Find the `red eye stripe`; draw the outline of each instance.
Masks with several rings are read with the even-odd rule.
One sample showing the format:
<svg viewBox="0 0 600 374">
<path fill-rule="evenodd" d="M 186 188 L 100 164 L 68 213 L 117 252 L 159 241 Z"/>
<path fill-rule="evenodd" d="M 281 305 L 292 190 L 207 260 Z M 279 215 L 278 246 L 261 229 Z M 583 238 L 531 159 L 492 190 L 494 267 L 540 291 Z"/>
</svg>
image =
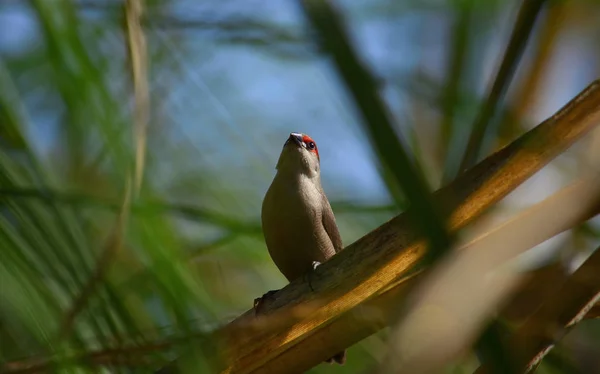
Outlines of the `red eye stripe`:
<svg viewBox="0 0 600 374">
<path fill-rule="evenodd" d="M 311 137 L 307 135 L 303 135 L 302 140 L 306 145 L 308 150 L 312 152 L 313 152 L 319 157 L 318 149 L 316 143 Z M 312 150 L 310 147 L 310 143 L 314 144 L 314 148 Z"/>
</svg>

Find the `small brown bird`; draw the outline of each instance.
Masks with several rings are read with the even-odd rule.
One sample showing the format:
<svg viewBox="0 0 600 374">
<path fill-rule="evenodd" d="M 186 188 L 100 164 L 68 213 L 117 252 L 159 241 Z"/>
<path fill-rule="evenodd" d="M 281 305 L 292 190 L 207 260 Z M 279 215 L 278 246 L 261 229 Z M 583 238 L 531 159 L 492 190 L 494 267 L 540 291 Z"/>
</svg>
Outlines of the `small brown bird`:
<svg viewBox="0 0 600 374">
<path fill-rule="evenodd" d="M 262 206 L 262 228 L 268 250 L 273 261 L 286 278 L 291 281 L 312 271 L 319 265 L 343 249 L 341 239 L 332 209 L 321 185 L 320 174 L 320 159 L 316 143 L 308 135 L 300 133 L 291 133 L 284 145 L 276 167 L 277 173 L 265 196 Z M 343 364 L 346 359 L 345 350 L 326 360 Z M 255 308 L 260 304 L 261 298 L 255 300 Z M 273 294 L 277 291 L 269 291 L 263 298 Z"/>
</svg>

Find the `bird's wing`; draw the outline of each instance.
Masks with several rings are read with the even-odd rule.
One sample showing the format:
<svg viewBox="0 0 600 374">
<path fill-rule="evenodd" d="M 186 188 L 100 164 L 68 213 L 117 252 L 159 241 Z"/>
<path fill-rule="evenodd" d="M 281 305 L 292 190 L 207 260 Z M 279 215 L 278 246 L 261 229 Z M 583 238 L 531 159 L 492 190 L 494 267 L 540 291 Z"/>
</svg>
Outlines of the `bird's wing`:
<svg viewBox="0 0 600 374">
<path fill-rule="evenodd" d="M 329 202 L 327 198 L 323 192 L 321 192 L 323 202 L 322 207 L 323 207 L 321 216 L 322 218 L 322 223 L 334 247 L 336 253 L 341 251 L 343 248 L 341 237 L 338 229 L 332 209 Z"/>
</svg>

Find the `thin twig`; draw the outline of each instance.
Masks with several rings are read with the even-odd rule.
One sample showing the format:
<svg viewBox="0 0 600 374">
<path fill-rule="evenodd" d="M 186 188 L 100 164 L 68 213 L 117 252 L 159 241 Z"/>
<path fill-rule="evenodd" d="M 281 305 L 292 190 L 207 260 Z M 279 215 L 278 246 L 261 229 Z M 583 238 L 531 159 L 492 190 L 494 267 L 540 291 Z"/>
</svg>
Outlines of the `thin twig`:
<svg viewBox="0 0 600 374">
<path fill-rule="evenodd" d="M 240 233 L 253 234 L 261 234 L 261 229 L 260 224 L 249 221 L 248 222 L 237 219 L 206 208 L 181 204 L 176 204 L 142 201 L 138 199 L 136 203 L 132 203 L 131 208 L 132 212 L 148 214 L 151 213 L 165 213 L 176 214 L 189 219 L 197 220 L 232 230 Z M 109 199 L 92 196 L 73 193 L 63 192 L 46 188 L 42 190 L 34 188 L 4 188 L 0 187 L 0 198 L 29 199 L 38 199 L 46 203 L 52 204 L 56 203 L 72 205 L 85 206 L 84 205 L 108 209 L 119 212 L 121 208 L 121 204 Z"/>
<path fill-rule="evenodd" d="M 451 47 L 448 49 L 449 53 L 447 60 L 446 76 L 440 99 L 441 108 L 443 112 L 440 124 L 440 130 L 439 143 L 440 155 L 444 160 L 445 169 L 442 178 L 442 185 L 448 184 L 455 175 L 447 173 L 452 169 L 450 165 L 460 161 L 452 155 L 460 152 L 449 152 L 452 136 L 455 131 L 455 114 L 460 103 L 460 86 L 467 60 L 470 42 L 474 34 L 471 27 L 473 16 L 473 2 L 465 2 L 458 10 L 458 15 L 454 20 L 451 42 Z"/>
<path fill-rule="evenodd" d="M 499 130 L 500 142 L 508 142 L 514 138 L 513 134 L 519 134 L 524 130 L 517 122 L 522 120 L 530 110 L 533 103 L 536 98 L 548 70 L 551 65 L 554 48 L 561 30 L 564 24 L 565 15 L 569 10 L 569 3 L 555 1 L 548 5 L 548 10 L 543 22 L 540 26 L 540 34 L 533 61 L 524 76 L 523 82 L 519 84 L 519 89 L 510 100 L 511 111 L 505 111 L 505 113 L 499 114 L 500 119 L 499 123 L 501 127 Z"/>
<path fill-rule="evenodd" d="M 486 134 L 497 109 L 511 81 L 535 24 L 546 0 L 523 0 L 514 26 L 512 32 L 510 40 L 497 74 L 486 101 L 481 108 L 475 121 L 472 128 L 467 147 L 460 166 L 459 173 L 472 166 L 477 160 L 482 150 L 483 141 Z"/>
<path fill-rule="evenodd" d="M 596 303 L 596 304 L 592 306 L 588 313 L 587 312 L 586 318 L 591 319 L 595 319 L 600 318 L 600 303 Z"/>
<path fill-rule="evenodd" d="M 159 352 L 163 352 L 171 348 L 182 341 L 188 342 L 190 338 L 185 338 L 147 344 L 133 347 L 113 348 L 76 354 L 72 354 L 60 361 L 66 364 L 80 364 L 98 366 L 110 366 L 141 367 L 146 366 L 153 361 L 152 354 Z M 55 362 L 49 358 L 38 358 L 7 362 L 0 368 L 0 372 L 8 374 L 20 374 L 43 373 L 49 372 Z"/>
<path fill-rule="evenodd" d="M 127 0 L 125 6 L 125 15 L 129 55 L 131 64 L 130 64 L 134 89 L 135 104 L 134 113 L 134 137 L 136 146 L 135 169 L 133 188 L 134 196 L 138 195 L 142 183 L 146 149 L 146 135 L 149 118 L 149 108 L 150 102 L 148 84 L 148 65 L 146 41 L 144 33 L 141 24 L 141 20 L 144 11 L 143 0 Z"/>
<path fill-rule="evenodd" d="M 65 315 L 61 330 L 61 338 L 64 339 L 70 335 L 77 315 L 83 310 L 87 302 L 98 286 L 102 282 L 110 264 L 122 245 L 130 208 L 131 186 L 127 181 L 124 198 L 117 222 L 106 242 L 98 260 L 95 269 L 73 302 L 71 307 Z"/>
</svg>

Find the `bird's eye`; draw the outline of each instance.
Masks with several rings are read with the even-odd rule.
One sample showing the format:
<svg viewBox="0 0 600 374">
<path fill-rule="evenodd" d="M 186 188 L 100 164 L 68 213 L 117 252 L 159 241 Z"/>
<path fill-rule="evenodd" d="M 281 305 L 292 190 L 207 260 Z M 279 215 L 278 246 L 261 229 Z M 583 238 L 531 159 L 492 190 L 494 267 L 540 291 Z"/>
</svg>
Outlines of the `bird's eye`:
<svg viewBox="0 0 600 374">
<path fill-rule="evenodd" d="M 313 150 L 313 148 L 314 150 L 316 146 L 314 142 L 309 142 L 307 145 L 309 149 Z"/>
</svg>

